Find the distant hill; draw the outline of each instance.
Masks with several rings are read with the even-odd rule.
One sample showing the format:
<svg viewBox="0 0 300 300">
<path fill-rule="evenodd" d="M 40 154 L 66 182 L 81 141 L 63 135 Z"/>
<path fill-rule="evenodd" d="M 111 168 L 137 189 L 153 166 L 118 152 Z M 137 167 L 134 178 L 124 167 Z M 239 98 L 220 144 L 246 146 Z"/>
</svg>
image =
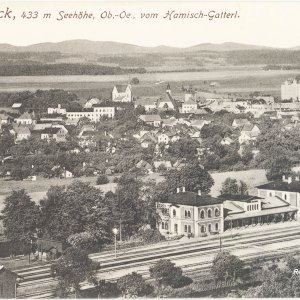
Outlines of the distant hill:
<svg viewBox="0 0 300 300">
<path fill-rule="evenodd" d="M 42 43 L 25 46 L 16 46 L 8 44 L 0 44 L 0 52 L 58 52 L 70 54 L 94 53 L 99 55 L 108 54 L 120 54 L 145 53 L 172 53 L 204 51 L 222 51 L 245 50 L 273 49 L 268 47 L 227 42 L 219 44 L 205 43 L 185 48 L 170 47 L 162 45 L 154 47 L 146 47 L 123 43 L 107 41 L 93 41 L 80 39 L 78 40 L 72 40 L 54 43 Z"/>
</svg>

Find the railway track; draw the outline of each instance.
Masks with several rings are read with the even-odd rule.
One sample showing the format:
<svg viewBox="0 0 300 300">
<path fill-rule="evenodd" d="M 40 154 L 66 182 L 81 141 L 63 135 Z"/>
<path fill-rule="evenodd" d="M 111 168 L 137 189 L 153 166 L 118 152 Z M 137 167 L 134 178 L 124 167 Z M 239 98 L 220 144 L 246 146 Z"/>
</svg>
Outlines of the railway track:
<svg viewBox="0 0 300 300">
<path fill-rule="evenodd" d="M 219 251 L 219 243 L 218 239 L 209 239 L 201 241 L 194 241 L 183 244 L 171 243 L 168 245 L 159 246 L 151 248 L 147 247 L 143 247 L 133 250 L 123 251 L 122 256 L 115 259 L 112 252 L 105 253 L 101 254 L 97 253 L 90 256 L 93 260 L 101 261 L 101 268 L 98 272 L 98 276 L 100 277 L 107 273 L 120 272 L 130 268 L 145 268 L 162 258 L 168 258 L 177 261 L 188 259 L 199 258 L 199 255 L 204 256 L 209 254 L 213 254 Z M 222 248 L 235 251 L 251 247 L 261 247 L 265 245 L 296 240 L 300 237 L 300 226 L 279 229 L 275 231 L 270 229 L 259 233 L 252 233 L 241 236 L 237 239 L 230 236 L 231 235 L 222 237 L 223 244 Z M 31 297 L 30 292 L 24 291 L 35 287 L 41 291 L 35 289 L 34 294 L 44 293 L 46 290 L 47 298 L 50 289 L 53 293 L 53 288 L 48 289 L 47 287 L 55 282 L 50 273 L 50 264 L 41 266 L 34 266 L 28 269 L 16 270 L 18 274 L 24 277 L 24 281 L 19 286 L 20 297 Z M 193 272 L 194 268 L 196 273 L 200 270 L 204 271 L 204 264 L 194 263 L 183 265 L 183 269 L 188 272 Z M 260 253 L 257 257 L 261 257 L 263 253 Z M 206 263 L 206 269 L 210 265 Z"/>
</svg>

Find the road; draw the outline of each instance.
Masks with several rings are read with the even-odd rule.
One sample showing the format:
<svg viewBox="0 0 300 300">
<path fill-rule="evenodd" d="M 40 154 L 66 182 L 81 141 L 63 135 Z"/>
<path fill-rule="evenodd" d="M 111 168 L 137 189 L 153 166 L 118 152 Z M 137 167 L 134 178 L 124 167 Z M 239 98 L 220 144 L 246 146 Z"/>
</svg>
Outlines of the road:
<svg viewBox="0 0 300 300">
<path fill-rule="evenodd" d="M 113 251 L 98 253 L 90 255 L 90 258 L 101 263 L 101 268 L 97 273 L 98 279 L 115 280 L 122 276 L 135 271 L 149 279 L 149 266 L 153 265 L 158 260 L 163 258 L 172 260 L 177 266 L 181 266 L 186 275 L 199 279 L 208 276 L 211 265 L 212 259 L 220 249 L 220 236 L 222 243 L 222 249 L 227 250 L 244 260 L 249 261 L 257 259 L 259 257 L 271 257 L 280 256 L 291 251 L 295 252 L 300 251 L 300 223 L 292 222 L 285 227 L 274 228 L 270 226 L 261 227 L 262 231 L 239 232 L 239 236 L 236 230 L 232 236 L 229 232 L 219 236 L 214 236 L 204 240 L 196 239 L 192 239 L 184 241 L 175 241 L 162 243 L 154 245 L 118 251 L 117 259 L 115 259 Z M 57 281 L 51 277 L 50 270 L 50 264 L 47 265 L 35 266 L 17 271 L 18 274 L 24 277 L 24 281 L 19 285 L 17 293 L 19 298 L 51 298 Z M 83 283 L 82 290 L 91 287 L 88 283 Z"/>
</svg>

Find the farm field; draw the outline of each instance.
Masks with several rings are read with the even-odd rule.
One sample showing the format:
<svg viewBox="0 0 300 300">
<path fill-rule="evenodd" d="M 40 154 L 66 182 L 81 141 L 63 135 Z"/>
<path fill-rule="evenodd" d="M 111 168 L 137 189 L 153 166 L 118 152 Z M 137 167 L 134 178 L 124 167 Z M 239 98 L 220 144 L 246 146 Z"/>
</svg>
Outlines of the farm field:
<svg viewBox="0 0 300 300">
<path fill-rule="evenodd" d="M 14 189 L 25 189 L 32 199 L 33 201 L 37 202 L 45 196 L 49 188 L 56 185 L 60 186 L 64 185 L 68 185 L 77 180 L 85 182 L 89 182 L 94 186 L 100 189 L 105 193 L 109 191 L 115 191 L 117 184 L 115 183 L 110 183 L 103 185 L 96 185 L 96 181 L 97 177 L 80 177 L 82 178 L 64 179 L 50 179 L 38 178 L 37 181 L 15 181 L 11 180 L 9 181 L 1 179 L 0 182 L 0 211 L 2 210 L 5 197 Z M 257 185 L 267 182 L 267 179 L 265 175 L 265 170 L 253 169 L 253 170 L 229 172 L 211 173 L 215 183 L 211 190 L 211 195 L 215 197 L 219 195 L 223 181 L 228 177 L 245 181 L 249 188 L 249 194 L 256 194 L 255 187 Z M 164 179 L 159 173 L 154 173 L 147 176 L 144 180 L 153 179 L 158 183 Z"/>
<path fill-rule="evenodd" d="M 33 91 L 37 89 L 65 89 L 77 93 L 80 98 L 86 98 L 90 96 L 101 96 L 108 97 L 114 84 L 119 83 L 126 83 L 133 77 L 138 77 L 140 81 L 139 85 L 133 87 L 133 93 L 135 97 L 140 96 L 157 96 L 162 94 L 165 90 L 166 82 L 170 82 L 172 89 L 179 91 L 183 83 L 188 83 L 192 85 L 196 88 L 209 88 L 210 90 L 222 93 L 226 92 L 231 93 L 249 93 L 255 91 L 271 92 L 278 94 L 280 90 L 280 84 L 285 80 L 298 74 L 296 70 L 280 70 L 264 71 L 260 69 L 252 69 L 254 68 L 244 69 L 238 68 L 235 70 L 231 68 L 226 69 L 225 66 L 223 69 L 213 70 L 206 72 L 169 72 L 123 75 L 82 76 L 22 76 L 0 77 L 0 92 L 29 90 Z M 203 85 L 203 81 L 218 81 L 220 86 L 212 88 L 207 85 Z M 165 82 L 160 84 L 155 84 L 160 81 Z"/>
<path fill-rule="evenodd" d="M 0 211 L 4 208 L 3 204 L 5 198 L 11 191 L 21 189 L 25 189 L 30 196 L 32 200 L 37 203 L 44 197 L 45 197 L 48 190 L 51 186 L 59 186 L 68 185 L 77 180 L 84 182 L 90 182 L 92 186 L 101 189 L 102 192 L 105 193 L 109 191 L 114 191 L 116 187 L 117 183 L 110 183 L 103 185 L 96 185 L 96 181 L 97 177 L 80 177 L 82 178 L 60 179 L 57 178 L 51 179 L 38 178 L 37 181 L 22 181 L 6 180 L 0 179 Z"/>
</svg>

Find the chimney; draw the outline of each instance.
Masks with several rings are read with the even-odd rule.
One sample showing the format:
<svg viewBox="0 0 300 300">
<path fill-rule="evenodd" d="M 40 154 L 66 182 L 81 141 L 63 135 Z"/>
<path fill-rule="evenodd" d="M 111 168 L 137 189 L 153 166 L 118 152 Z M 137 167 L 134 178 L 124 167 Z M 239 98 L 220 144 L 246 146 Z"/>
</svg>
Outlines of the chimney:
<svg viewBox="0 0 300 300">
<path fill-rule="evenodd" d="M 288 182 L 287 180 L 288 184 L 292 183 L 292 177 L 290 176 L 288 176 Z"/>
<path fill-rule="evenodd" d="M 285 182 L 286 180 L 286 178 L 284 174 L 282 177 L 282 181 Z"/>
<path fill-rule="evenodd" d="M 185 187 L 182 187 L 182 192 L 185 192 Z"/>
<path fill-rule="evenodd" d="M 197 194 L 199 195 L 197 196 L 201 196 L 201 190 L 198 190 Z"/>
<path fill-rule="evenodd" d="M 177 188 L 177 193 L 181 192 L 180 191 L 180 188 Z"/>
<path fill-rule="evenodd" d="M 295 181 L 298 181 L 299 183 L 299 175 L 296 175 L 295 177 Z"/>
</svg>

